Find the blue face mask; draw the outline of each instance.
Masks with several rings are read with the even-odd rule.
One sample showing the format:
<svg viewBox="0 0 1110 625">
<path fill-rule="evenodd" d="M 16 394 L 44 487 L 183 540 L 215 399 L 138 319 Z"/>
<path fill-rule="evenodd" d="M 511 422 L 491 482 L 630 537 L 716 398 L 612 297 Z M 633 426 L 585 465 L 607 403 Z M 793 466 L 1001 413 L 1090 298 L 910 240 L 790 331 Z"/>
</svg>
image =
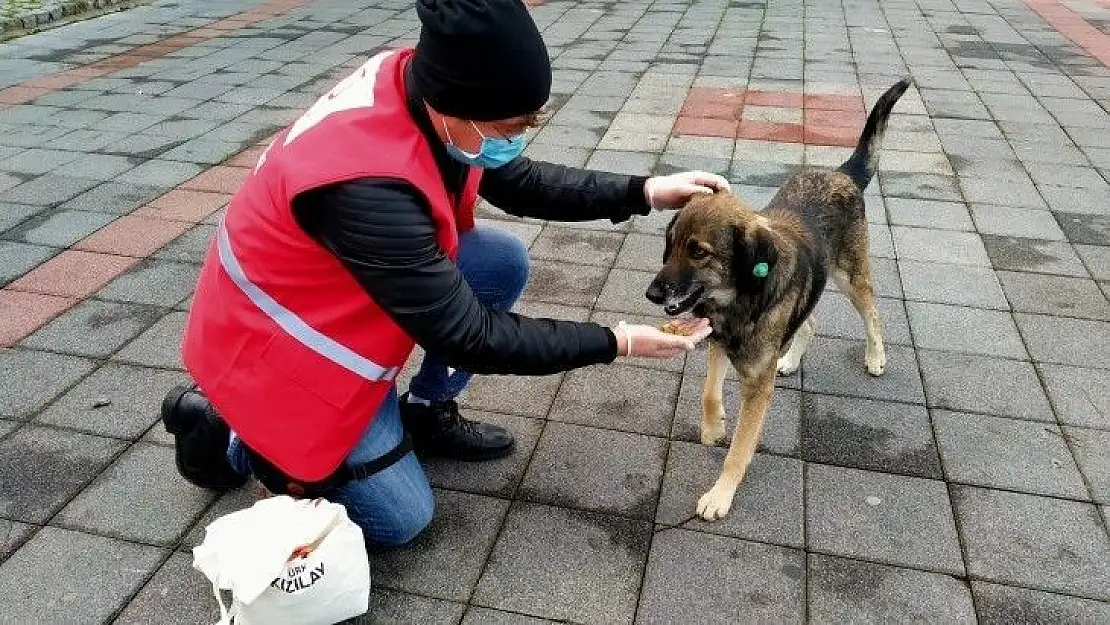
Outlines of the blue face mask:
<svg viewBox="0 0 1110 625">
<path fill-rule="evenodd" d="M 525 148 L 525 141 L 523 133 L 510 138 L 493 138 L 487 137 L 471 122 L 472 126 L 482 139 L 478 152 L 474 154 L 463 151 L 454 145 L 444 121 L 444 128 L 450 142 L 445 146 L 449 155 L 460 162 L 473 166 L 485 169 L 494 169 L 502 166 L 510 162 L 519 156 Z"/>
</svg>

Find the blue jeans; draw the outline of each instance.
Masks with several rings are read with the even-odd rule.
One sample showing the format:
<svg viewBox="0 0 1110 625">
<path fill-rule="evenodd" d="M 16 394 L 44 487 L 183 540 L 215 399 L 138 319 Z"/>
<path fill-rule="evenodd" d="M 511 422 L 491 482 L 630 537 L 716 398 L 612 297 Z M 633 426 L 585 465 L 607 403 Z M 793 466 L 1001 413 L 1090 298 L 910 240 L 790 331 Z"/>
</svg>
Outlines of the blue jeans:
<svg viewBox="0 0 1110 625">
<path fill-rule="evenodd" d="M 429 482 L 417 457 L 411 452 L 395 464 L 367 478 L 350 482 L 325 494 L 326 499 L 345 506 L 351 519 L 361 527 L 368 543 L 380 546 L 394 546 L 407 543 L 419 534 L 433 518 L 434 498 Z M 512 234 L 489 227 L 480 226 L 460 236 L 457 266 L 480 302 L 489 309 L 506 310 L 511 308 L 523 290 L 528 278 L 528 252 L 522 242 Z M 397 392 L 395 386 L 390 391 L 372 422 L 346 461 L 350 465 L 362 463 L 378 458 L 394 448 L 403 438 L 403 429 Z M 461 371 L 450 372 L 446 364 L 432 356 L 426 354 L 421 368 L 410 384 L 410 393 L 433 402 L 455 398 L 468 384 L 472 374 Z M 228 458 L 234 468 L 245 474 L 250 474 L 249 461 L 239 439 L 233 435 L 228 451 Z"/>
</svg>

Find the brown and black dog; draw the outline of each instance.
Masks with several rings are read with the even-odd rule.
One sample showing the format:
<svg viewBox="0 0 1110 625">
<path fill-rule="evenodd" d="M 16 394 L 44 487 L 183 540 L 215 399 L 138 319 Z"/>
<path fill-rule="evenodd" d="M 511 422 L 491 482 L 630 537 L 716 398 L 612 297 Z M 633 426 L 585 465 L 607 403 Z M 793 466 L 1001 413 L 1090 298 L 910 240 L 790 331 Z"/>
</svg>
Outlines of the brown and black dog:
<svg viewBox="0 0 1110 625">
<path fill-rule="evenodd" d="M 721 475 L 714 486 L 699 499 L 696 512 L 710 522 L 726 515 L 755 451 L 774 388 L 776 371 L 787 376 L 795 371 L 816 329 L 811 315 L 830 276 L 862 316 L 866 330 L 865 366 L 870 375 L 882 375 L 887 361 L 871 278 L 867 225 L 863 194 L 878 167 L 879 147 L 891 110 L 910 85 L 906 78 L 883 93 L 870 114 L 853 155 L 836 170 L 803 169 L 793 174 L 763 211 L 755 211 L 727 192 L 695 197 L 680 210 L 667 228 L 663 267 L 649 287 L 645 296 L 671 316 L 687 312 L 709 319 L 713 328 L 708 353 L 708 369 L 702 397 L 701 441 L 712 446 L 724 439 L 723 385 L 727 360 L 738 372 L 741 385 L 741 411 Z"/>
</svg>

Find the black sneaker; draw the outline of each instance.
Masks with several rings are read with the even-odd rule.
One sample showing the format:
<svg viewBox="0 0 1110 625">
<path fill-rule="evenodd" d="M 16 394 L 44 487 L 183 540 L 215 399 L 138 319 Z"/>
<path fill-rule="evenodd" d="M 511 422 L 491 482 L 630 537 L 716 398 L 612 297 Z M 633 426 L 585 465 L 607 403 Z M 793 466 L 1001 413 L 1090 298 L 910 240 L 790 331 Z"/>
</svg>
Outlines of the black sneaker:
<svg viewBox="0 0 1110 625">
<path fill-rule="evenodd" d="M 457 403 L 452 400 L 427 405 L 408 402 L 408 392 L 400 398 L 401 416 L 406 429 L 411 435 L 414 449 L 418 455 L 441 457 L 463 461 L 481 461 L 502 458 L 511 454 L 515 446 L 514 438 L 509 431 L 501 427 L 465 419 L 460 414 Z"/>
<path fill-rule="evenodd" d="M 186 480 L 202 488 L 223 491 L 242 487 L 249 479 L 232 468 L 227 458 L 230 429 L 219 416 L 205 396 L 194 386 L 179 385 L 171 389 L 164 398 L 161 410 L 161 416 L 166 431 L 175 437 L 176 464 L 179 472 Z"/>
</svg>

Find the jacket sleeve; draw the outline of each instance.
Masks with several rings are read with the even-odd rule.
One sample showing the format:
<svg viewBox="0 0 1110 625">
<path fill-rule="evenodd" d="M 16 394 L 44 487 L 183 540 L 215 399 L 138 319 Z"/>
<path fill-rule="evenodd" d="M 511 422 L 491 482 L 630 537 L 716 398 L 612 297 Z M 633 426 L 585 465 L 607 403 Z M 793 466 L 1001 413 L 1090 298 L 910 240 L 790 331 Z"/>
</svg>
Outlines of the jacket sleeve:
<svg viewBox="0 0 1110 625">
<path fill-rule="evenodd" d="M 616 338 L 611 331 L 597 324 L 522 317 L 513 313 L 490 310 L 480 303 L 454 263 L 438 247 L 435 228 L 424 196 L 406 183 L 387 180 L 360 180 L 310 192 L 297 198 L 294 208 L 300 225 L 341 260 L 375 301 L 416 343 L 454 368 L 474 373 L 525 375 L 545 375 L 596 364 L 613 362 L 617 352 Z"/>
<path fill-rule="evenodd" d="M 496 207 L 515 216 L 567 222 L 608 219 L 615 223 L 626 221 L 634 215 L 647 215 L 650 211 L 643 192 L 647 177 L 616 174 L 575 168 L 519 157 L 504 166 L 484 171 L 479 190 L 481 196 Z"/>
</svg>

